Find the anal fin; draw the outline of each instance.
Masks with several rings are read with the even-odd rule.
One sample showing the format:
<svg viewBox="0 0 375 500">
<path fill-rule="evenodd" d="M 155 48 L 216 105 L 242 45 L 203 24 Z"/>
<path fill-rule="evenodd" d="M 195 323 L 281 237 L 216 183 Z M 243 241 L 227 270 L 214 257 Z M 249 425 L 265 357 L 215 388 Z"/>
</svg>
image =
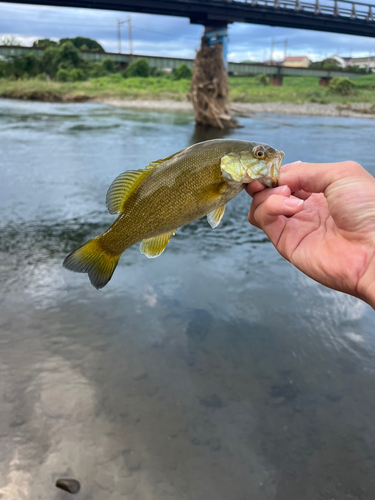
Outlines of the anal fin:
<svg viewBox="0 0 375 500">
<path fill-rule="evenodd" d="M 140 252 L 149 258 L 154 258 L 159 256 L 165 249 L 172 236 L 176 233 L 177 229 L 167 233 L 161 234 L 155 237 L 144 239 L 141 243 L 140 248 Z"/>
<path fill-rule="evenodd" d="M 208 222 L 212 228 L 216 228 L 219 224 L 224 214 L 226 205 L 224 204 L 208 214 L 207 217 Z"/>
</svg>

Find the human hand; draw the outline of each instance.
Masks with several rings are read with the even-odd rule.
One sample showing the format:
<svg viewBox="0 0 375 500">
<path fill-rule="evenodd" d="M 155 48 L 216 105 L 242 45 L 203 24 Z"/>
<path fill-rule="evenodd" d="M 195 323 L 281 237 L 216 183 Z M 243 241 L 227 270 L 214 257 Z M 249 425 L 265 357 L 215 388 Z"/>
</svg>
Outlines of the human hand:
<svg viewBox="0 0 375 500">
<path fill-rule="evenodd" d="M 247 185 L 246 190 L 253 198 L 248 217 L 249 222 L 265 232 L 280 254 L 308 276 L 329 287 L 361 298 L 375 308 L 375 179 L 365 169 L 355 162 L 348 162 L 325 164 L 310 164 L 299 161 L 282 167 L 278 188 L 265 189 L 257 180 Z"/>
</svg>

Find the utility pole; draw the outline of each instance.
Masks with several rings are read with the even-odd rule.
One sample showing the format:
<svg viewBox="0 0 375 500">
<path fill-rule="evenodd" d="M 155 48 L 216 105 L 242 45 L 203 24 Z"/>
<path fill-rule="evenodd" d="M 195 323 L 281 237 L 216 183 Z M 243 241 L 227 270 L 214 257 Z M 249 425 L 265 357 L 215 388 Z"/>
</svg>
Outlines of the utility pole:
<svg viewBox="0 0 375 500">
<path fill-rule="evenodd" d="M 121 53 L 121 23 L 119 19 L 117 21 L 117 29 L 118 47 L 118 53 Z"/>
<path fill-rule="evenodd" d="M 288 40 L 289 39 L 285 38 L 284 47 L 284 61 L 287 56 L 287 52 Z"/>
<path fill-rule="evenodd" d="M 271 65 L 273 64 L 273 60 L 274 46 L 275 42 L 274 38 L 272 38 L 271 45 L 270 63 Z"/>
<path fill-rule="evenodd" d="M 131 18 L 129 14 L 128 19 L 128 23 L 129 39 L 129 43 L 130 59 L 131 63 L 133 61 L 133 57 L 132 42 L 132 35 L 131 22 Z"/>
<path fill-rule="evenodd" d="M 133 61 L 132 39 L 131 19 L 130 15 L 129 14 L 128 19 L 129 20 L 120 21 L 118 18 L 117 22 L 117 26 L 118 44 L 118 53 L 121 53 L 121 25 L 127 23 L 128 23 L 129 43 L 129 47 L 130 61 Z"/>
</svg>

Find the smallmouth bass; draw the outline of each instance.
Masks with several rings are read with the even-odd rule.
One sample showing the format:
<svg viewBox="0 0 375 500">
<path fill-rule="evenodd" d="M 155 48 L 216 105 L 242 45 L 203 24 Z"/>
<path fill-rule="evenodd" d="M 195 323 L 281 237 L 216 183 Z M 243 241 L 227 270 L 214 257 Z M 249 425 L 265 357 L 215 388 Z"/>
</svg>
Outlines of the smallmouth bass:
<svg viewBox="0 0 375 500">
<path fill-rule="evenodd" d="M 224 213 L 226 203 L 242 191 L 246 183 L 258 180 L 268 187 L 276 186 L 284 153 L 264 144 L 245 141 L 217 139 L 198 143 L 184 149 L 168 157 L 152 162 L 145 169 L 124 172 L 115 179 L 109 188 L 106 199 L 107 208 L 111 214 L 120 214 L 114 222 L 104 233 L 89 241 L 67 256 L 63 264 L 65 268 L 76 272 L 87 273 L 93 286 L 98 289 L 103 288 L 111 278 L 122 253 L 128 248 L 141 240 L 140 251 L 149 258 L 155 258 L 161 254 L 178 228 L 206 215 L 211 228 L 217 227 Z"/>
</svg>

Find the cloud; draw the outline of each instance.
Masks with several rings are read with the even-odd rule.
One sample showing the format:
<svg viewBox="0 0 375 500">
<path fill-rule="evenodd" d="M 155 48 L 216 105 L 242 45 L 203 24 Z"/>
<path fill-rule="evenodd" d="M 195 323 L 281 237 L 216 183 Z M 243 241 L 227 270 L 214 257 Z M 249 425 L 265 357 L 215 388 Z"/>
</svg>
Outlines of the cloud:
<svg viewBox="0 0 375 500">
<path fill-rule="evenodd" d="M 129 14 L 124 12 L 88 9 L 81 9 L 0 3 L 0 36 L 16 36 L 22 44 L 29 45 L 37 38 L 49 38 L 58 39 L 64 37 L 85 36 L 98 40 L 107 51 L 117 52 L 117 19 L 127 20 Z M 333 54 L 360 56 L 371 54 L 375 55 L 375 39 L 330 33 L 246 24 L 235 23 L 229 26 L 229 59 L 233 61 L 270 59 L 271 39 L 275 40 L 274 58 L 282 59 L 284 54 L 284 42 L 287 38 L 288 55 L 307 55 L 314 60 L 323 58 Z M 194 58 L 203 30 L 203 26 L 191 25 L 188 18 L 184 18 L 131 13 L 133 52 L 148 55 L 159 55 L 177 57 Z M 127 23 L 122 25 L 122 51 L 126 52 L 129 49 Z M 375 0 L 370 0 L 375 4 Z"/>
</svg>

